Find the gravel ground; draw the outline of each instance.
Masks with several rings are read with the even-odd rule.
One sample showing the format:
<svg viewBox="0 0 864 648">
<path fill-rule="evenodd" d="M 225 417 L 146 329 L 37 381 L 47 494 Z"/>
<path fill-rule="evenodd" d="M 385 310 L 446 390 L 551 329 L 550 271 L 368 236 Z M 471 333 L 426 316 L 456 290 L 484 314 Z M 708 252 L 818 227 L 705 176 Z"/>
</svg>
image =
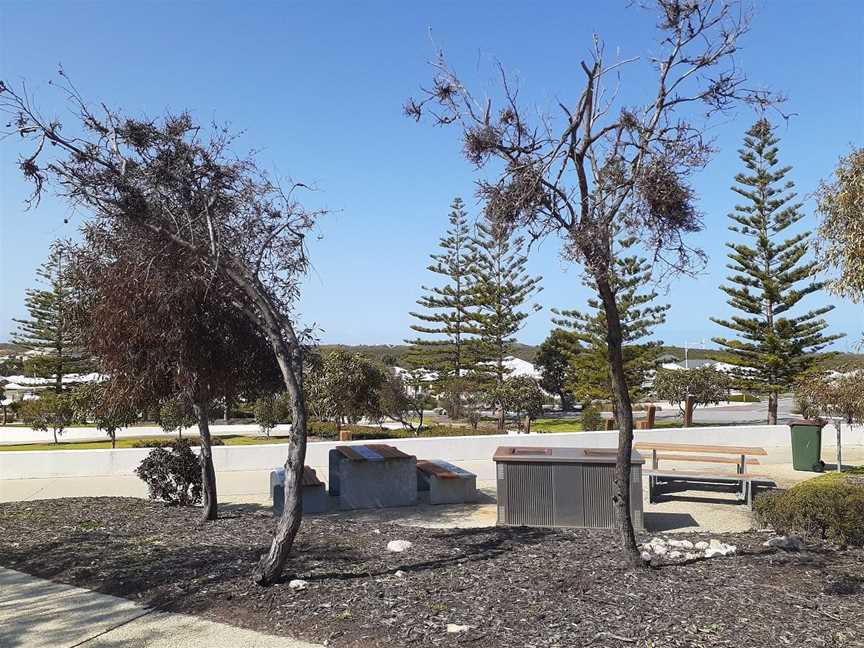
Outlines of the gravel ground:
<svg viewBox="0 0 864 648">
<path fill-rule="evenodd" d="M 283 583 L 266 589 L 252 585 L 248 577 L 272 530 L 273 519 L 256 507 L 224 507 L 220 520 L 201 526 L 197 521 L 198 512 L 131 498 L 71 498 L 0 504 L 0 565 L 40 576 L 235 625 L 340 646 L 458 645 L 505 648 L 535 646 L 682 647 L 864 646 L 864 550 L 838 550 L 817 545 L 795 555 L 761 547 L 766 534 L 750 533 L 712 536 L 738 546 L 738 555 L 634 571 L 623 569 L 610 535 L 602 532 L 493 528 L 433 530 L 327 516 L 305 521 Z M 388 540 L 406 539 L 415 545 L 403 554 L 385 551 Z M 286 582 L 293 577 L 309 581 L 306 590 L 293 591 Z M 469 626 L 461 632 L 448 635 L 447 624 Z M 707 537 L 690 533 L 693 541 Z"/>
</svg>

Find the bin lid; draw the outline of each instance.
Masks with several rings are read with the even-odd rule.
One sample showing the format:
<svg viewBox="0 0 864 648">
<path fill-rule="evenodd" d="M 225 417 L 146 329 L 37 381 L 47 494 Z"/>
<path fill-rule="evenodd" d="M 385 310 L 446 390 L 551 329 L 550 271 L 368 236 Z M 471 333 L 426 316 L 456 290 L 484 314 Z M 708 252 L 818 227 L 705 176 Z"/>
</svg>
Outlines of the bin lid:
<svg viewBox="0 0 864 648">
<path fill-rule="evenodd" d="M 789 422 L 789 426 L 816 426 L 821 428 L 825 426 L 825 421 L 817 419 L 797 419 Z"/>
<path fill-rule="evenodd" d="M 533 463 L 576 463 L 615 464 L 617 450 L 613 448 L 586 448 L 564 447 L 526 447 L 502 446 L 497 448 L 493 456 L 494 462 Z M 631 464 L 640 465 L 646 463 L 639 451 L 633 450 L 631 456 Z"/>
</svg>

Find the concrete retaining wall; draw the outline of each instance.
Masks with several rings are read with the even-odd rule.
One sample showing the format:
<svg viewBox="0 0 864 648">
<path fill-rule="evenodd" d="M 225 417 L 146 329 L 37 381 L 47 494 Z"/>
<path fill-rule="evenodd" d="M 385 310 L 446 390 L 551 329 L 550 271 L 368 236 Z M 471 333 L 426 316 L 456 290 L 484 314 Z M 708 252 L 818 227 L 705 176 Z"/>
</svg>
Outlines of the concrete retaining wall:
<svg viewBox="0 0 864 648">
<path fill-rule="evenodd" d="M 616 447 L 618 432 L 583 432 L 510 436 L 502 435 L 397 439 L 383 441 L 419 458 L 433 459 L 442 458 L 476 472 L 481 479 L 494 479 L 494 468 L 491 458 L 496 448 L 502 445 L 592 447 Z M 142 459 L 149 453 L 149 449 L 77 450 L 0 452 L 0 479 L 131 475 Z M 637 441 L 660 441 L 722 445 L 752 445 L 770 447 L 789 447 L 790 429 L 787 425 L 770 426 L 760 425 L 662 429 L 635 432 Z M 287 452 L 287 444 L 269 444 L 253 446 L 213 446 L 214 463 L 218 472 L 269 470 L 284 463 Z M 316 442 L 308 444 L 307 463 L 326 476 L 328 463 L 328 452 L 339 442 Z M 854 433 L 844 429 L 844 445 L 864 445 L 864 429 L 858 428 Z M 834 429 L 825 428 L 823 445 L 833 445 Z"/>
</svg>

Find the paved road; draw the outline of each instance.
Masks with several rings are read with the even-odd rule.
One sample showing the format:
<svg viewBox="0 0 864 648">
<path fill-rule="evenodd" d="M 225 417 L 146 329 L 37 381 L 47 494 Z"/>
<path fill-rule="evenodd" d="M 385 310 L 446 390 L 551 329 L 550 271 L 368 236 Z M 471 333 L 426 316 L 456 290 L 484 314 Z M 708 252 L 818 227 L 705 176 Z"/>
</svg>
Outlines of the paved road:
<svg viewBox="0 0 864 648">
<path fill-rule="evenodd" d="M 260 633 L 186 615 L 155 611 L 128 600 L 37 578 L 12 570 L 0 567 L 0 644 L 5 648 L 73 648 L 79 646 L 109 648 L 125 646 L 144 648 L 318 648 L 319 645 Z"/>
<path fill-rule="evenodd" d="M 699 423 L 722 425 L 735 424 L 767 424 L 767 400 L 759 403 L 737 404 L 726 406 L 707 407 L 697 408 L 694 412 L 694 422 Z M 778 403 L 778 422 L 782 424 L 801 416 L 792 413 L 794 405 L 794 399 L 790 397 L 782 397 Z M 667 419 L 680 417 L 680 413 L 676 407 L 662 410 L 657 412 L 657 419 Z"/>
<path fill-rule="evenodd" d="M 30 443 L 49 443 L 53 441 L 53 436 L 50 431 L 44 432 L 21 426 L 0 426 L 0 450 L 3 444 Z M 93 427 L 72 427 L 65 430 L 61 437 L 61 441 L 103 441 L 108 439 L 106 433 Z M 214 424 L 209 427 L 212 435 L 251 435 L 256 436 L 261 434 L 260 429 L 256 424 Z M 117 438 L 123 438 L 145 436 L 169 436 L 174 439 L 175 434 L 166 434 L 159 426 L 134 426 L 117 431 Z M 290 425 L 279 425 L 271 431 L 272 435 L 287 435 L 290 431 Z M 197 426 L 184 429 L 184 435 L 198 436 Z"/>
</svg>

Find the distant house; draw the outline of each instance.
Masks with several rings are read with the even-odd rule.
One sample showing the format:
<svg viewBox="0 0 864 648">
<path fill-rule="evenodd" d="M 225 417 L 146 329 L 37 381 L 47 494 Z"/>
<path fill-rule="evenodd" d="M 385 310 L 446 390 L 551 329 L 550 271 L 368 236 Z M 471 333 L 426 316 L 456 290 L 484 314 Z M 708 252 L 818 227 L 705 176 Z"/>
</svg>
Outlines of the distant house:
<svg viewBox="0 0 864 648">
<path fill-rule="evenodd" d="M 529 376 L 537 380 L 541 379 L 542 373 L 530 362 L 509 355 L 504 361 L 504 365 L 509 371 L 509 376 Z M 433 371 L 426 371 L 419 368 L 420 381 L 426 383 L 432 383 L 438 379 L 438 373 Z M 393 370 L 395 374 L 405 379 L 410 372 L 402 367 L 394 366 Z M 415 395 L 415 391 L 427 391 L 422 388 L 418 388 L 408 385 L 407 388 L 411 395 Z"/>
<path fill-rule="evenodd" d="M 5 399 L 11 402 L 36 399 L 41 391 L 54 388 L 54 379 L 16 375 L 0 377 L 0 384 L 3 388 Z M 63 377 L 63 388 L 72 387 L 76 385 L 102 381 L 102 376 L 96 372 L 87 374 L 68 374 Z"/>
<path fill-rule="evenodd" d="M 729 373 L 738 368 L 734 365 L 709 359 L 692 359 L 687 361 L 679 361 L 663 363 L 661 367 L 668 370 L 683 370 L 694 369 L 708 366 L 712 367 L 718 371 L 725 373 Z"/>
</svg>

